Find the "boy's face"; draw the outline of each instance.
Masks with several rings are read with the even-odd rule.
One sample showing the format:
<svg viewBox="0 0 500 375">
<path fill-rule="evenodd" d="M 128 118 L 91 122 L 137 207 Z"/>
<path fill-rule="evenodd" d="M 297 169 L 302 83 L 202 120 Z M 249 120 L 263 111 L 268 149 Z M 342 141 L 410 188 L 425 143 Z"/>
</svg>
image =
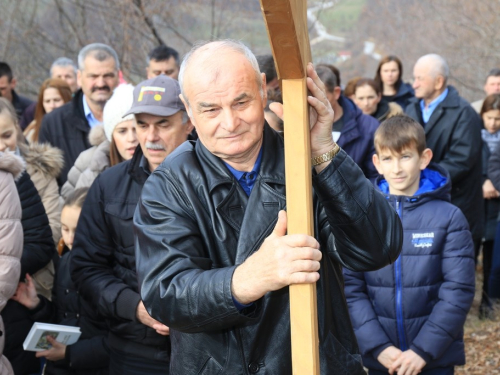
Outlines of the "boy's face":
<svg viewBox="0 0 500 375">
<path fill-rule="evenodd" d="M 432 151 L 428 148 L 423 151 L 420 156 L 415 146 L 412 146 L 405 149 L 400 153 L 396 153 L 388 149 L 377 150 L 377 154 L 373 155 L 373 162 L 379 173 L 383 175 L 389 185 L 390 194 L 397 195 L 413 196 L 417 191 L 419 187 L 420 177 L 420 172 L 426 168 L 432 158 Z"/>
</svg>

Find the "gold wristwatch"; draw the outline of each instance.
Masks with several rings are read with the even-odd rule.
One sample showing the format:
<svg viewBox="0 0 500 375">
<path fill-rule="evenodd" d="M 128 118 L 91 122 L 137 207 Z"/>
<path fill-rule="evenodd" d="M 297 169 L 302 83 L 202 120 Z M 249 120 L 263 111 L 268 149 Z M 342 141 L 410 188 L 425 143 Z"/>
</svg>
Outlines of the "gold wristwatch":
<svg viewBox="0 0 500 375">
<path fill-rule="evenodd" d="M 339 145 L 335 144 L 334 148 L 331 150 L 321 155 L 315 157 L 311 159 L 312 165 L 313 167 L 319 165 L 323 163 L 331 160 L 338 154 L 341 149 Z"/>
</svg>

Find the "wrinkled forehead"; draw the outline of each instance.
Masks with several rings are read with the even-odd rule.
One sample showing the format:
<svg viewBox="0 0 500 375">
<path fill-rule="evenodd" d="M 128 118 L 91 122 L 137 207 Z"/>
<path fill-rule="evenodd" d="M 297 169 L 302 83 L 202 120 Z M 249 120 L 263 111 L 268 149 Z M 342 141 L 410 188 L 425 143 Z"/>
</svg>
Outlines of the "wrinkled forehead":
<svg viewBox="0 0 500 375">
<path fill-rule="evenodd" d="M 199 100 L 214 99 L 222 99 L 227 96 L 232 99 L 232 96 L 237 96 L 242 93 L 253 94 L 259 89 L 257 83 L 255 72 L 251 64 L 243 55 L 233 51 L 225 51 L 216 56 L 202 56 L 191 62 L 187 71 L 184 83 L 184 89 L 189 101 L 194 103 Z"/>
<path fill-rule="evenodd" d="M 94 55 L 90 54 L 85 57 L 83 64 L 83 71 L 116 71 L 116 65 L 115 60 L 110 56 L 106 56 L 103 60 L 97 59 Z"/>
</svg>

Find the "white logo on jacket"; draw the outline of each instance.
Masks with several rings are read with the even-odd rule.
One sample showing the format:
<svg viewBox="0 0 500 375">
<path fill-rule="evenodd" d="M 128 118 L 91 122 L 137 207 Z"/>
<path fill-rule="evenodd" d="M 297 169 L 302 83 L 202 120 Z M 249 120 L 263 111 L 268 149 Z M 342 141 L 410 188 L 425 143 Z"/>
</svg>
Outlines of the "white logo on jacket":
<svg viewBox="0 0 500 375">
<path fill-rule="evenodd" d="M 412 236 L 412 244 L 413 244 L 415 248 L 427 248 L 432 246 L 433 245 L 434 237 L 434 232 L 430 232 L 428 233 L 413 233 Z"/>
</svg>

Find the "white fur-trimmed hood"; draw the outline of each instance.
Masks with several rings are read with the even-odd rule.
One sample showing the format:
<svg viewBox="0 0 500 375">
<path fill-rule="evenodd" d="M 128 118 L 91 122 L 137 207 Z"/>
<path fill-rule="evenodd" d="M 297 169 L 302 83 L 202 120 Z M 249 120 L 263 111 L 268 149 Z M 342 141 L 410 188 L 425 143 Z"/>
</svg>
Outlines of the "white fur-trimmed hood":
<svg viewBox="0 0 500 375">
<path fill-rule="evenodd" d="M 18 146 L 21 154 L 27 164 L 40 171 L 44 174 L 51 177 L 56 178 L 60 175 L 64 162 L 63 154 L 61 150 L 46 143 L 32 143 L 28 145 L 24 144 Z"/>
<path fill-rule="evenodd" d="M 11 173 L 16 180 L 19 178 L 25 169 L 25 164 L 24 160 L 20 157 L 11 152 L 0 152 L 0 169 L 5 171 Z"/>
</svg>

